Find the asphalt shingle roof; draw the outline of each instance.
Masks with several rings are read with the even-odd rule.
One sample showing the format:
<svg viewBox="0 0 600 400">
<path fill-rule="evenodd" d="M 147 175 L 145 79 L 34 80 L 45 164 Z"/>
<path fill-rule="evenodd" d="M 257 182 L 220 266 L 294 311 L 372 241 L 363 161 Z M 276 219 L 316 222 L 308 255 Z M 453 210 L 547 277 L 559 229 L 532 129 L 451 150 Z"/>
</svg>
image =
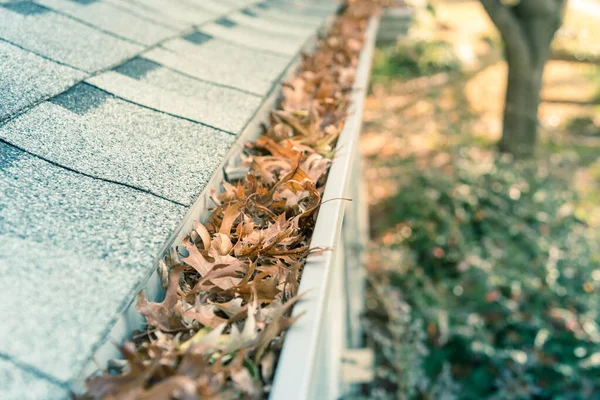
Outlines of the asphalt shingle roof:
<svg viewBox="0 0 600 400">
<path fill-rule="evenodd" d="M 152 22 L 157 25 L 169 28 L 173 28 L 179 31 L 189 26 L 189 24 L 184 21 L 178 20 L 177 19 L 160 12 L 160 10 L 145 5 L 144 2 L 138 3 L 127 0 L 102 0 L 104 3 L 109 4 Z"/>
<path fill-rule="evenodd" d="M 196 78 L 239 89 L 263 96 L 271 89 L 290 62 L 292 57 L 284 55 L 278 55 L 263 53 L 194 32 L 184 36 L 170 40 L 144 53 L 144 57 L 165 66 Z M 204 42 L 197 44 L 202 37 L 207 38 Z"/>
<path fill-rule="evenodd" d="M 113 70 L 91 78 L 87 82 L 127 100 L 158 110 L 205 124 L 233 133 L 238 132 L 248 121 L 252 117 L 262 100 L 261 96 L 245 93 L 235 89 L 219 86 L 198 80 L 168 68 L 142 57 L 138 57 Z"/>
<path fill-rule="evenodd" d="M 186 1 L 160 0 L 120 0 L 128 7 L 133 7 L 133 9 L 144 9 L 146 13 L 154 15 L 161 21 L 164 17 L 171 23 L 175 23 L 177 27 L 184 28 L 196 24 L 201 24 L 220 16 L 211 12 L 207 9 Z"/>
<path fill-rule="evenodd" d="M 55 163 L 98 178 L 131 186 L 185 205 L 191 205 L 208 181 L 235 139 L 233 135 L 177 118 L 127 102 L 87 84 L 79 84 L 68 91 L 34 108 L 0 127 L 0 137 L 20 148 Z"/>
<path fill-rule="evenodd" d="M 85 78 L 86 74 L 66 66 L 60 65 L 10 44 L 0 40 L 0 82 L 0 122 L 26 108 L 54 95 L 58 94 L 69 88 L 77 82 Z"/>
<path fill-rule="evenodd" d="M 265 32 L 280 33 L 301 37 L 308 37 L 314 32 L 313 28 L 300 25 L 296 25 L 283 22 L 273 19 L 262 17 L 262 18 L 256 13 L 248 9 L 243 9 L 245 10 L 238 11 L 229 15 L 228 18 L 240 25 L 250 28 L 258 29 Z"/>
<path fill-rule="evenodd" d="M 2 384 L 2 393 L 5 399 L 36 400 L 40 399 L 49 400 L 60 400 L 68 398 L 68 391 L 53 383 L 36 375 L 18 367 L 9 361 L 0 358 L 0 381 Z M 25 394 L 23 388 L 28 388 Z"/>
<path fill-rule="evenodd" d="M 96 1 L 58 0 L 38 0 L 38 3 L 102 30 L 131 41 L 141 44 L 148 45 L 152 45 L 160 41 L 177 34 L 177 30 L 173 28 L 164 27 L 137 15 L 127 10 L 106 2 Z"/>
<path fill-rule="evenodd" d="M 125 299 L 145 275 L 164 242 L 185 212 L 186 208 L 143 192 L 77 174 L 34 157 L 4 143 L 0 143 L 0 191 L 3 195 L 0 211 L 0 301 L 0 314 L 4 320 L 0 327 L 0 354 L 13 358 L 66 383 L 90 358 L 95 343 L 101 338 Z M 0 394 L 5 384 L 0 381 Z"/>
<path fill-rule="evenodd" d="M 143 50 L 142 46 L 123 40 L 105 33 L 30 1 L 9 3 L 0 6 L 0 38 L 37 54 L 84 71 L 93 72 L 119 63 Z"/>
<path fill-rule="evenodd" d="M 308 26 L 316 29 L 322 22 L 322 19 L 326 16 L 331 14 L 331 12 L 320 17 L 315 15 L 307 14 L 305 10 L 290 7 L 287 3 L 285 7 L 279 7 L 268 1 L 249 6 L 246 10 L 256 14 L 258 17 L 301 26 Z"/>
<path fill-rule="evenodd" d="M 203 26 L 201 30 L 204 33 L 214 37 L 252 49 L 263 50 L 271 52 L 278 55 L 293 56 L 298 53 L 299 49 L 306 40 L 306 36 L 292 35 L 281 33 L 275 35 L 271 32 L 266 32 L 254 28 L 250 28 L 237 24 L 234 20 L 222 18 L 212 23 Z"/>
<path fill-rule="evenodd" d="M 0 0 L 0 277 L 0 399 L 65 399 L 88 368 L 94 351 L 104 345 L 115 322 L 145 282 L 161 252 L 224 158 L 235 140 L 273 90 L 302 47 L 336 8 L 336 0 L 273 0 L 260 2 L 249 0 Z"/>
</svg>

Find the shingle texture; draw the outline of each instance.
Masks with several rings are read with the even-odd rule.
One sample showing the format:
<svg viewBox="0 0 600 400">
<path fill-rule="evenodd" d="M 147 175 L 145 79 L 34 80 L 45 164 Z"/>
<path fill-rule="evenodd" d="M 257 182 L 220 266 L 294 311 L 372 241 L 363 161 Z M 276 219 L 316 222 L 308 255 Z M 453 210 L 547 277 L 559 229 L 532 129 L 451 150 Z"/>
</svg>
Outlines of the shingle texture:
<svg viewBox="0 0 600 400">
<path fill-rule="evenodd" d="M 42 158 L 91 176 L 131 186 L 189 206 L 208 181 L 234 140 L 233 135 L 130 103 L 86 84 L 79 84 L 68 91 L 34 108 L 0 127 L 0 138 Z"/>
<path fill-rule="evenodd" d="M 0 122 L 28 107 L 59 93 L 69 88 L 78 81 L 84 78 L 85 74 L 69 67 L 57 64 L 6 42 L 0 42 Z"/>
<path fill-rule="evenodd" d="M 308 40 L 335 10 L 336 1 L 298 0 L 18 0 L 0 0 L 0 277 L 0 399 L 67 399 L 88 367 L 95 351 L 105 344 L 120 315 L 141 288 L 187 212 L 203 190 L 236 139 L 269 96 Z"/>
<path fill-rule="evenodd" d="M 261 52 L 207 36 L 197 32 L 193 32 L 187 35 L 167 41 L 162 46 L 154 48 L 143 54 L 144 57 L 195 78 L 202 79 L 218 84 L 243 90 L 263 96 L 270 90 L 291 61 L 292 57 Z M 207 40 L 198 44 L 202 38 Z"/>
<path fill-rule="evenodd" d="M 202 32 L 206 33 L 214 37 L 249 48 L 268 51 L 275 54 L 287 56 L 292 56 L 297 54 L 305 39 L 305 37 L 282 33 L 274 35 L 270 32 L 260 30 L 239 25 L 231 19 L 222 19 L 202 27 Z"/>
<path fill-rule="evenodd" d="M 22 47 L 27 50 L 61 63 L 89 72 L 93 72 L 119 63 L 143 50 L 142 46 L 123 40 L 95 29 L 75 20 L 32 2 L 13 2 L 0 6 L 0 38 Z"/>
<path fill-rule="evenodd" d="M 0 337 L 7 339 L 0 342 L 0 353 L 10 356 L 62 381 L 68 381 L 91 356 L 92 349 L 118 311 L 122 302 L 144 276 L 163 243 L 185 212 L 185 208 L 151 195 L 70 172 L 22 152 L 8 145 L 0 143 L 0 254 L 0 313 L 4 320 L 0 327 Z"/>
<path fill-rule="evenodd" d="M 9 361 L 0 358 L 0 379 L 2 394 L 4 400 L 60 400 L 68 398 L 68 391 L 32 373 L 19 368 Z"/>
<path fill-rule="evenodd" d="M 239 131 L 248 121 L 252 117 L 262 100 L 260 96 L 246 93 L 236 89 L 219 86 L 199 80 L 139 56 L 113 71 L 90 78 L 89 83 L 120 97 L 145 106 L 234 133 Z"/>
<path fill-rule="evenodd" d="M 39 3 L 45 6 L 56 10 L 106 32 L 111 33 L 122 38 L 141 44 L 148 45 L 152 45 L 177 33 L 176 29 L 162 26 L 137 15 L 129 11 L 112 4 L 100 1 L 56 0 L 38 0 Z"/>
<path fill-rule="evenodd" d="M 332 12 L 327 12 L 318 7 L 313 7 L 309 8 L 290 4 L 286 2 L 269 2 L 265 1 L 251 5 L 246 9 L 256 14 L 261 18 L 287 23 L 300 26 L 317 27 L 322 23 L 323 19 L 332 14 Z"/>
<path fill-rule="evenodd" d="M 310 27 L 282 22 L 276 19 L 262 17 L 256 12 L 249 9 L 243 9 L 229 15 L 229 19 L 235 22 L 239 25 L 271 33 L 291 35 L 300 38 L 305 39 L 314 33 L 314 29 Z"/>
<path fill-rule="evenodd" d="M 180 28 L 188 27 L 192 25 L 200 24 L 219 17 L 220 16 L 201 6 L 199 1 L 184 1 L 162 0 L 121 0 L 125 3 L 129 3 L 133 10 L 145 9 L 142 13 L 153 15 L 158 19 L 166 18 L 170 23 L 175 25 Z"/>
</svg>

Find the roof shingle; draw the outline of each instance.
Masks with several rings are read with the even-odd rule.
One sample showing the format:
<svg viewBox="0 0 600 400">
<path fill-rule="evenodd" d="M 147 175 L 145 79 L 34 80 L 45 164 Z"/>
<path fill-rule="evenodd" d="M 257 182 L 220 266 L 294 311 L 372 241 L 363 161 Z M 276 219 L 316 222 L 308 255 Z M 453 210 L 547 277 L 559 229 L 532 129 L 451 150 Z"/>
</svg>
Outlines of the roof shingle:
<svg viewBox="0 0 600 400">
<path fill-rule="evenodd" d="M 0 358 L 0 373 L 1 393 L 4 400 L 37 400 L 41 399 L 48 400 L 59 400 L 66 399 L 70 396 L 66 390 L 42 378 L 22 369 L 10 362 Z M 27 388 L 26 393 L 22 388 Z"/>
<path fill-rule="evenodd" d="M 37 0 L 37 2 L 47 7 L 73 17 L 100 29 L 129 40 L 146 45 L 151 45 L 176 34 L 177 30 L 173 28 L 169 28 L 140 17 L 129 11 L 106 2 L 99 1 L 81 0 L 76 1 L 70 0 Z"/>
<path fill-rule="evenodd" d="M 0 329 L 0 352 L 40 370 L 60 381 L 68 381 L 89 360 L 94 346 L 104 333 L 109 323 L 116 318 L 124 300 L 139 285 L 162 246 L 185 212 L 185 208 L 154 196 L 67 171 L 0 142 L 0 275 L 0 314 L 4 317 Z M 6 384 L 0 378 L 0 394 Z"/>
<path fill-rule="evenodd" d="M 182 37 L 169 40 L 158 47 L 154 48 L 143 54 L 144 57 L 165 66 L 196 78 L 239 89 L 263 96 L 271 89 L 291 60 L 290 56 L 269 54 L 232 44 L 216 39 L 210 39 L 199 45 L 188 39 Z"/>
<path fill-rule="evenodd" d="M 27 151 L 65 167 L 92 176 L 134 187 L 186 205 L 191 204 L 208 181 L 234 140 L 234 136 L 178 118 L 132 104 L 86 84 L 79 84 L 67 92 L 41 104 L 0 127 L 0 138 Z"/>
<path fill-rule="evenodd" d="M 127 100 L 161 111 L 233 133 L 239 132 L 252 116 L 262 101 L 261 97 L 225 87 L 214 85 L 185 75 L 162 66 L 149 60 L 141 58 L 136 58 L 116 69 L 88 79 L 87 82 Z"/>
<path fill-rule="evenodd" d="M 143 50 L 143 47 L 99 31 L 72 19 L 54 12 L 45 7 L 27 1 L 5 4 L 0 7 L 0 38 L 17 45 L 34 53 L 84 71 L 93 72 L 119 63 Z"/>
<path fill-rule="evenodd" d="M 86 77 L 86 74 L 66 66 L 60 65 L 10 44 L 0 40 L 0 122 L 30 106 L 38 102 L 60 93 Z"/>
</svg>

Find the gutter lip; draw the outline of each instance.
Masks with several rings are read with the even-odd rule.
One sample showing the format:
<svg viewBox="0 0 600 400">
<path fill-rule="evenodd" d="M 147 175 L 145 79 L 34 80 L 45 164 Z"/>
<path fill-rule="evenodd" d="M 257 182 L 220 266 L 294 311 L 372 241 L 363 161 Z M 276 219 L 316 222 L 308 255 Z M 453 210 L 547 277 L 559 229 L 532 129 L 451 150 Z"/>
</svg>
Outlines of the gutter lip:
<svg viewBox="0 0 600 400">
<path fill-rule="evenodd" d="M 222 189 L 221 185 L 226 179 L 226 169 L 242 152 L 244 143 L 257 139 L 262 133 L 261 125 L 268 120 L 270 114 L 281 99 L 280 83 L 295 76 L 304 54 L 313 52 L 319 39 L 329 28 L 337 17 L 340 9 L 339 6 L 306 40 L 296 55 L 292 58 L 283 72 L 273 81 L 273 85 L 254 114 L 238 134 L 227 153 L 213 173 L 212 177 L 170 236 L 165 242 L 148 272 L 136 287 L 130 292 L 117 312 L 115 317 L 108 326 L 103 337 L 97 341 L 91 350 L 91 359 L 83 365 L 79 372 L 65 383 L 74 394 L 84 394 L 86 390 L 85 379 L 102 371 L 107 365 L 109 360 L 121 357 L 117 346 L 130 338 L 132 332 L 143 327 L 146 322 L 137 310 L 136 305 L 137 294 L 143 290 L 150 301 L 159 301 L 165 296 L 157 271 L 159 263 L 174 245 L 181 244 L 181 239 L 193 229 L 194 221 L 206 222 L 212 204 L 210 198 L 212 189 L 219 193 Z"/>
<path fill-rule="evenodd" d="M 362 126 L 364 102 L 367 94 L 375 42 L 381 18 L 377 15 L 371 18 L 365 34 L 364 47 L 360 55 L 351 97 L 351 101 L 344 127 L 337 142 L 335 156 L 331 166 L 310 246 L 312 248 L 328 248 L 333 250 L 314 256 L 309 256 L 303 270 L 298 293 L 307 293 L 293 308 L 292 317 L 303 315 L 285 334 L 283 346 L 275 371 L 272 389 L 269 396 L 269 400 L 310 400 L 315 377 L 317 361 L 323 355 L 318 354 L 321 336 L 326 324 L 325 315 L 331 282 L 335 248 L 339 242 L 346 203 L 343 199 L 347 191 L 351 177 L 353 162 L 357 153 L 359 139 Z"/>
</svg>

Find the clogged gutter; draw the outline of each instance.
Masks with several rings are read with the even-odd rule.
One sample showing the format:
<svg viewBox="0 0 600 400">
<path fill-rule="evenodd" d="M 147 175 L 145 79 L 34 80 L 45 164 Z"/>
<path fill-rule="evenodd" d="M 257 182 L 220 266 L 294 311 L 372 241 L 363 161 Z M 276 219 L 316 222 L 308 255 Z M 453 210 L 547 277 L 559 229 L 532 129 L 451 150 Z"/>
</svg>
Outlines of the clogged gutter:
<svg viewBox="0 0 600 400">
<path fill-rule="evenodd" d="M 346 7 L 312 55 L 305 57 L 295 78 L 283 85 L 283 99 L 277 110 L 272 111 L 269 125 L 259 139 L 247 144 L 241 162 L 249 171 L 243 179 L 233 182 L 222 182 L 223 192 L 211 196 L 216 206 L 205 225 L 198 222 L 180 246 L 174 247 L 160 265 L 168 279 L 165 298 L 161 303 L 150 302 L 141 292 L 136 307 L 147 320 L 147 330 L 137 333 L 120 348 L 125 360 L 102 375 L 88 378 L 86 399 L 211 399 L 264 398 L 268 393 L 285 331 L 294 321 L 289 315 L 290 308 L 302 295 L 297 292 L 305 260 L 313 252 L 327 249 L 310 249 L 310 241 L 338 135 L 343 127 L 357 64 L 369 18 L 379 9 L 375 0 L 349 0 Z"/>
</svg>

